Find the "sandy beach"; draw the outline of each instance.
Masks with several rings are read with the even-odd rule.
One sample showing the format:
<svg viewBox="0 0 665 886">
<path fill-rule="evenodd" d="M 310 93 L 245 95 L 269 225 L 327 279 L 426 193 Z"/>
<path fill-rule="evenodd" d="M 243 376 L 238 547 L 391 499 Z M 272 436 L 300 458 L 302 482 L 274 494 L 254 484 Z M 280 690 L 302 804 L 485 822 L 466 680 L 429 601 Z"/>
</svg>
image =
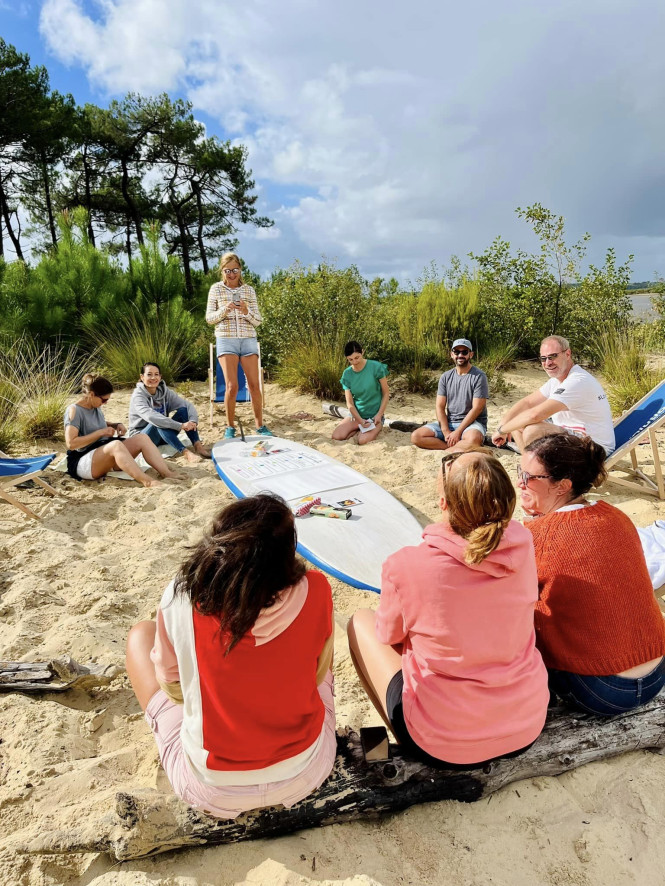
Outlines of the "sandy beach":
<svg viewBox="0 0 665 886">
<path fill-rule="evenodd" d="M 537 778 L 506 787 L 486 800 L 468 806 L 450 801 L 421 806 L 382 819 L 305 831 L 283 838 L 190 850 L 114 865 L 106 854 L 48 855 L 26 851 L 55 832 L 75 831 L 109 813 L 118 789 L 167 786 L 154 743 L 123 670 L 125 638 L 132 623 L 153 616 L 164 587 L 172 578 L 187 546 L 195 542 L 218 509 L 232 498 L 209 461 L 191 466 L 176 461 L 182 480 L 151 491 L 118 479 L 81 483 L 53 470 L 46 477 L 63 496 L 53 500 L 39 490 L 18 490 L 17 496 L 44 517 L 39 524 L 0 502 L 0 660 L 40 661 L 68 654 L 80 662 L 116 666 L 117 674 L 106 687 L 37 696 L 0 693 L 0 883 L 4 886 L 226 886 L 232 884 L 428 886 L 591 886 L 613 884 L 660 886 L 665 882 L 665 845 L 662 834 L 665 757 L 642 751 L 584 767 L 557 778 Z M 266 422 L 275 434 L 310 445 L 362 471 L 400 499 L 424 525 L 437 519 L 436 454 L 414 449 L 406 433 L 384 430 L 377 441 L 363 448 L 329 439 L 336 420 L 322 414 L 320 401 L 270 384 L 266 386 Z M 344 626 L 357 607 L 378 605 L 378 597 L 333 580 L 336 625 L 335 658 L 337 725 L 356 728 L 380 723 L 359 684 L 349 656 Z M 665 517 L 665 502 L 609 484 L 596 493 L 625 511 L 639 527 Z M 505 376 L 511 392 L 489 400 L 490 428 L 507 406 L 543 382 L 543 374 L 534 364 L 520 364 Z M 397 383 L 387 412 L 392 417 L 422 421 L 434 419 L 434 399 L 402 393 Z M 196 382 L 185 389 L 200 411 L 203 441 L 211 444 L 223 436 L 224 418 L 217 406 L 213 430 L 209 431 L 207 386 Z M 110 420 L 126 420 L 130 390 L 116 392 L 104 412 Z M 499 456 L 513 477 L 518 456 L 503 450 Z M 649 469 L 649 447 L 641 447 L 640 458 Z M 300 411 L 314 414 L 314 421 L 293 418 Z M 659 446 L 665 459 L 665 433 L 659 432 Z M 249 405 L 239 410 L 251 426 Z M 49 451 L 43 444 L 33 446 L 33 453 Z"/>
</svg>

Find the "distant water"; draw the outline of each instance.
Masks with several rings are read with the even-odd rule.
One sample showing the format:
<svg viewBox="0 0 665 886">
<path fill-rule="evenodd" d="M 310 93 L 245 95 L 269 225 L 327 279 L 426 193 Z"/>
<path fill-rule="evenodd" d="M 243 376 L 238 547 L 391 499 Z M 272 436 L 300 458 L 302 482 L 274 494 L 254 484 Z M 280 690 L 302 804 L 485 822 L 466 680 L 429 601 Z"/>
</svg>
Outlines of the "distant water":
<svg viewBox="0 0 665 886">
<path fill-rule="evenodd" d="M 645 293 L 631 296 L 631 300 L 633 307 L 633 315 L 637 318 L 645 320 L 651 320 L 656 319 L 657 315 L 651 304 L 651 294 Z"/>
</svg>

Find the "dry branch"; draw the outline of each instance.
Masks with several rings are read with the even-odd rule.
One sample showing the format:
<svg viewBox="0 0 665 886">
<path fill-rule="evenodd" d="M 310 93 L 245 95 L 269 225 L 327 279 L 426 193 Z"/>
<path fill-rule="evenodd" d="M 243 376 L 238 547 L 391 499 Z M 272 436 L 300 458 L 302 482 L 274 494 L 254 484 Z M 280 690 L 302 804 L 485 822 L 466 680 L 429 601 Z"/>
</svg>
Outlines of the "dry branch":
<svg viewBox="0 0 665 886">
<path fill-rule="evenodd" d="M 116 666 L 82 665 L 68 656 L 44 662 L 12 662 L 0 661 L 0 692 L 19 692 L 30 693 L 63 691 L 74 687 L 86 689 L 108 684 L 119 671 Z"/>
<path fill-rule="evenodd" d="M 575 713 L 561 707 L 550 710 L 545 730 L 535 744 L 521 756 L 488 764 L 484 769 L 466 772 L 432 769 L 402 757 L 397 746 L 392 746 L 394 760 L 390 764 L 368 764 L 363 761 L 358 734 L 348 729 L 338 736 L 338 756 L 331 776 L 316 792 L 291 808 L 277 807 L 253 811 L 230 821 L 218 820 L 192 810 L 174 796 L 151 789 L 117 793 L 115 813 L 77 833 L 68 832 L 50 833 L 18 850 L 44 853 L 108 851 L 115 860 L 127 860 L 182 848 L 278 836 L 305 828 L 374 817 L 382 813 L 395 812 L 415 804 L 450 799 L 473 803 L 510 783 L 527 778 L 557 775 L 585 764 L 634 750 L 665 747 L 665 694 L 638 710 L 609 720 Z"/>
</svg>

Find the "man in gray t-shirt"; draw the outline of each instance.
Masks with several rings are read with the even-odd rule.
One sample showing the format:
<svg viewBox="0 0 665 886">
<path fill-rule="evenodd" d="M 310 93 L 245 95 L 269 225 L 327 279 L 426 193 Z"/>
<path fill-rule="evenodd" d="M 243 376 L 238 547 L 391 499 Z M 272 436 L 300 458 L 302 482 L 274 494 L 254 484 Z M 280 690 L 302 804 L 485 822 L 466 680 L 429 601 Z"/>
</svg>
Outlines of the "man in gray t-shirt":
<svg viewBox="0 0 665 886">
<path fill-rule="evenodd" d="M 455 451 L 468 450 L 482 445 L 487 430 L 487 411 L 486 404 L 489 394 L 488 381 L 484 372 L 471 364 L 473 350 L 470 340 L 458 339 L 452 344 L 451 355 L 455 364 L 454 368 L 442 374 L 439 381 L 436 403 L 437 421 L 421 427 L 412 433 L 411 440 L 418 448 Z"/>
</svg>

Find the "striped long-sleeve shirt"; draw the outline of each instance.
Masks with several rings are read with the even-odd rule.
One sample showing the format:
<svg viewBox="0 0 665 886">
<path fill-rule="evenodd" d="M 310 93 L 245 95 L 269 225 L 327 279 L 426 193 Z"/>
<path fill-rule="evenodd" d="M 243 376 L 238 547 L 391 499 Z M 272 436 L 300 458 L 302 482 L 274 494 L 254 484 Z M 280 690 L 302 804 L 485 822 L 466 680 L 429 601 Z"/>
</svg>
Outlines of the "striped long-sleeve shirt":
<svg viewBox="0 0 665 886">
<path fill-rule="evenodd" d="M 206 322 L 211 325 L 215 325 L 215 336 L 221 338 L 257 338 L 255 327 L 261 323 L 261 319 L 256 294 L 253 288 L 247 284 L 243 284 L 235 289 L 230 289 L 220 282 L 211 286 L 208 296 L 206 314 Z M 233 295 L 238 293 L 248 308 L 248 313 L 244 314 L 238 310 L 229 307 L 233 302 Z"/>
</svg>

